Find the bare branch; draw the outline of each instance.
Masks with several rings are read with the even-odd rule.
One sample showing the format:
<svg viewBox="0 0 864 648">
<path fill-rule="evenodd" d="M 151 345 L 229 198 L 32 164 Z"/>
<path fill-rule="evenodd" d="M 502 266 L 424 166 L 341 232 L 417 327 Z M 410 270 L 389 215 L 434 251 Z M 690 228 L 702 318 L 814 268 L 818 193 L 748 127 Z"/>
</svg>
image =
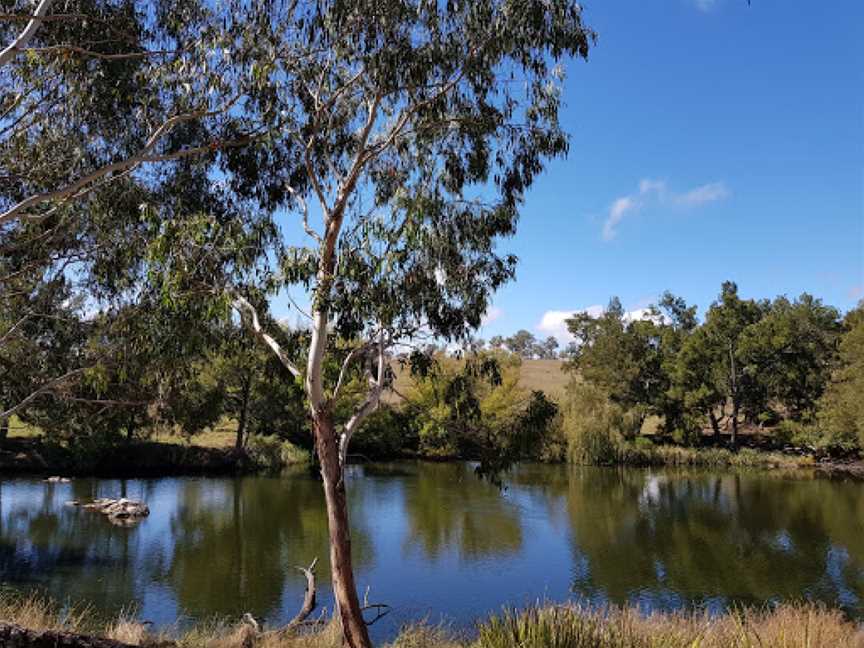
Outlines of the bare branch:
<svg viewBox="0 0 864 648">
<path fill-rule="evenodd" d="M 392 337 L 386 334 L 383 327 L 378 336 L 378 365 L 377 376 L 373 378 L 370 373 L 369 381 L 370 385 L 370 391 L 363 403 L 355 409 L 354 413 L 345 425 L 339 440 L 340 463 L 344 467 L 347 460 L 348 446 L 353 435 L 359 427 L 360 423 L 379 406 L 381 395 L 383 391 L 386 372 L 386 351 L 392 343 Z"/>
<path fill-rule="evenodd" d="M 34 206 L 51 201 L 62 201 L 79 197 L 90 190 L 96 181 L 114 172 L 128 172 L 143 163 L 166 161 L 204 153 L 229 146 L 235 146 L 246 143 L 248 139 L 224 142 L 218 141 L 200 147 L 181 149 L 172 153 L 162 154 L 152 154 L 153 150 L 160 140 L 172 131 L 178 124 L 222 113 L 230 109 L 239 97 L 235 97 L 221 108 L 211 111 L 202 110 L 176 115 L 168 119 L 153 132 L 139 153 L 123 160 L 105 165 L 80 178 L 63 188 L 30 196 L 0 214 L 0 226 L 25 214 L 26 210 Z"/>
<path fill-rule="evenodd" d="M 341 390 L 349 368 L 351 364 L 369 348 L 370 344 L 364 344 L 351 350 L 344 360 L 342 364 L 336 386 L 335 386 L 331 400 L 335 402 L 339 395 Z"/>
<path fill-rule="evenodd" d="M 84 372 L 87 368 L 79 368 L 70 371 L 58 377 L 53 379 L 33 392 L 14 406 L 0 413 L 0 419 L 7 418 L 21 409 L 40 396 L 51 392 L 74 376 L 78 375 Z"/>
<path fill-rule="evenodd" d="M 109 61 L 137 59 L 145 58 L 153 56 L 163 56 L 177 53 L 180 50 L 160 50 L 107 54 L 98 52 L 79 46 L 66 44 L 68 45 L 57 45 L 38 48 L 27 48 L 22 51 L 32 52 L 36 54 L 58 52 L 66 52 L 78 54 L 91 58 Z"/>
<path fill-rule="evenodd" d="M 282 364 L 296 377 L 300 377 L 301 373 L 281 347 L 277 341 L 264 331 L 260 323 L 257 311 L 250 302 L 240 295 L 235 295 L 233 306 L 241 316 L 241 320 L 244 320 L 243 315 L 244 311 L 249 314 L 249 324 L 252 332 L 273 351 Z"/>
<path fill-rule="evenodd" d="M 18 51 L 25 48 L 36 32 L 41 23 L 41 19 L 46 15 L 53 0 L 41 0 L 33 16 L 24 29 L 15 40 L 0 53 L 0 67 L 4 66 L 12 60 Z"/>
<path fill-rule="evenodd" d="M 300 203 L 303 214 L 303 226 L 306 233 L 320 244 L 322 240 L 321 236 L 310 226 L 309 221 L 308 207 L 304 198 L 291 187 L 289 185 L 286 190 Z"/>
</svg>

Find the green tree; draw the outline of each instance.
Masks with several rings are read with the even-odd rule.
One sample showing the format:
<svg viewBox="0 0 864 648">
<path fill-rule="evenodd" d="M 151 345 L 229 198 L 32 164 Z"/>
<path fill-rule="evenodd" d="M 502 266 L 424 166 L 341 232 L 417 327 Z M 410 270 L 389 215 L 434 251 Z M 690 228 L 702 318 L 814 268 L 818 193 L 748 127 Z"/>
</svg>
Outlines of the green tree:
<svg viewBox="0 0 864 648">
<path fill-rule="evenodd" d="M 537 354 L 542 358 L 549 359 L 553 359 L 557 358 L 559 345 L 558 340 L 553 336 L 548 336 L 542 343 L 540 346 L 540 352 Z"/>
<path fill-rule="evenodd" d="M 769 399 L 785 409 L 785 414 L 795 419 L 811 414 L 828 381 L 840 331 L 839 315 L 836 309 L 805 293 L 793 302 L 784 297 L 774 299 L 765 317 L 744 330 L 741 337 L 739 353 L 745 364 L 746 373 L 762 383 Z"/>
<path fill-rule="evenodd" d="M 834 447 L 864 449 L 864 401 L 861 397 L 864 392 L 864 303 L 859 302 L 858 306 L 847 314 L 843 322 L 844 332 L 839 345 L 839 358 L 824 395 L 820 399 L 818 405 L 818 424 L 825 443 Z"/>
<path fill-rule="evenodd" d="M 638 433 L 645 419 L 657 405 L 666 386 L 660 343 L 660 329 L 653 321 L 647 320 L 630 321 L 617 298 L 613 297 L 608 306 L 598 318 L 586 313 L 576 313 L 567 323 L 569 331 L 576 338 L 576 344 L 570 352 L 566 367 L 584 381 L 603 390 L 613 402 L 632 414 L 632 428 L 624 433 L 630 438 Z"/>
<path fill-rule="evenodd" d="M 767 304 L 739 298 L 737 284 L 724 281 L 719 298 L 708 309 L 705 322 L 683 345 L 676 373 L 676 388 L 688 409 L 707 413 L 716 436 L 720 435 L 720 425 L 715 412 L 719 408 L 721 419 L 728 416 L 731 426 L 731 444 L 737 445 L 740 416 L 745 413 L 753 420 L 767 408 L 767 392 L 757 376 L 748 368 L 741 346 L 746 329 L 761 320 L 767 311 Z"/>
<path fill-rule="evenodd" d="M 22 130 L 0 152 L 9 176 L 30 179 L 3 196 L 2 233 L 24 244 L 58 219 L 75 234 L 92 227 L 99 242 L 131 231 L 147 244 L 143 258 L 111 258 L 114 268 L 135 266 L 140 274 L 127 277 L 126 293 L 144 279 L 193 321 L 224 315 L 232 303 L 256 337 L 304 387 L 323 479 L 330 531 L 332 582 L 346 646 L 370 646 L 353 578 L 344 467 L 351 438 L 378 404 L 389 380 L 387 349 L 425 329 L 442 339 L 462 339 L 481 322 L 492 292 L 512 277 L 516 258 L 496 253 L 496 241 L 513 233 L 524 193 L 551 158 L 567 152 L 567 139 L 559 124 L 561 62 L 572 55 L 586 57 L 593 35 L 583 24 L 579 5 L 569 0 L 486 0 L 460 4 L 366 0 L 359 2 L 260 4 L 169 3 L 159 12 L 124 6 L 123 25 L 138 35 L 135 57 L 88 60 L 88 66 L 118 65 L 101 75 L 85 67 L 78 78 L 66 72 L 55 49 L 47 63 L 39 60 L 28 77 L 24 55 L 3 80 L 4 92 L 37 77 L 9 119 L 25 111 L 50 120 L 53 129 Z M 310 295 L 310 338 L 302 369 L 273 333 L 267 297 L 296 286 Z M 369 389 L 346 422 L 338 427 L 335 413 L 347 385 L 360 376 Z M 307 245 L 289 246 L 278 230 L 286 210 L 300 222 Z M 55 77 L 62 85 L 64 111 L 55 117 L 43 96 Z M 75 23 L 87 47 L 95 44 L 99 23 Z M 51 48 L 64 36 L 42 27 L 35 35 Z M 325 369 L 335 356 L 343 361 L 338 376 L 329 381 Z M 89 128 L 84 108 L 97 96 L 92 115 L 106 117 Z M 167 161 L 162 173 L 146 172 L 140 165 Z M 89 191 L 87 205 L 70 200 Z M 333 341 L 352 341 L 350 350 Z M 156 56 L 152 45 L 170 54 Z"/>
<path fill-rule="evenodd" d="M 504 342 L 507 348 L 513 353 L 523 358 L 534 358 L 538 345 L 535 336 L 527 330 L 522 329 L 518 331 L 513 335 L 507 338 Z"/>
</svg>

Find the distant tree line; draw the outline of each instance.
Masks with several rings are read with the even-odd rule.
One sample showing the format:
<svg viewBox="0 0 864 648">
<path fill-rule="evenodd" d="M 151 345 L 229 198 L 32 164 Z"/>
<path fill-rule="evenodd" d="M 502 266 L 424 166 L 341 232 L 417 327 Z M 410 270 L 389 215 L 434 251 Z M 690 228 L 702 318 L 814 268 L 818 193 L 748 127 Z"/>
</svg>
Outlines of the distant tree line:
<svg viewBox="0 0 864 648">
<path fill-rule="evenodd" d="M 609 461 L 618 446 L 653 439 L 687 446 L 718 445 L 737 446 L 755 433 L 777 446 L 795 446 L 807 451 L 833 455 L 859 453 L 864 443 L 864 306 L 844 314 L 810 295 L 762 301 L 740 297 L 736 284 L 726 282 L 700 322 L 696 307 L 667 292 L 642 320 L 629 318 L 616 297 L 599 317 L 577 312 L 566 322 L 574 341 L 561 356 L 572 380 L 559 398 L 520 385 L 520 372 L 526 359 L 556 356 L 553 342 L 540 343 L 526 330 L 488 343 L 473 338 L 457 351 L 434 345 L 387 358 L 387 399 L 356 441 L 356 453 L 370 458 L 387 456 L 460 457 L 483 459 L 485 465 L 506 464 L 517 459 Z M 233 431 L 236 450 L 244 452 L 270 438 L 277 458 L 283 441 L 311 450 L 307 396 L 285 366 L 253 340 L 237 321 L 192 327 L 182 311 L 147 302 L 94 313 L 68 295 L 67 278 L 60 277 L 34 291 L 9 292 L 0 319 L 4 336 L 0 361 L 0 439 L 7 435 L 10 422 L 38 427 L 47 441 L 78 449 L 80 455 L 97 461 L 100 449 L 164 434 L 192 436 L 218 426 Z M 348 420 L 364 396 L 364 376 L 359 370 L 343 377 L 344 400 L 335 412 L 336 422 Z M 310 332 L 301 328 L 290 330 L 270 321 L 275 340 L 301 365 Z M 352 345 L 337 340 L 335 356 L 323 370 L 335 382 Z M 47 392 L 39 388 L 58 374 L 71 376 Z"/>
<path fill-rule="evenodd" d="M 776 442 L 797 444 L 812 450 L 831 453 L 855 452 L 864 447 L 864 411 L 856 394 L 864 392 L 864 309 L 861 305 L 841 318 L 839 311 L 807 293 L 792 301 L 783 295 L 772 300 L 743 299 L 734 283 L 726 282 L 700 323 L 694 306 L 688 306 L 682 298 L 666 293 L 644 319 L 629 319 L 616 297 L 599 317 L 578 313 L 566 323 L 575 340 L 566 366 L 573 378 L 567 396 L 572 417 L 586 418 L 599 402 L 615 411 L 615 424 L 606 433 L 618 439 L 631 440 L 641 435 L 649 417 L 655 423 L 653 433 L 689 445 L 702 445 L 706 440 L 738 446 L 742 430 L 765 432 L 770 429 Z"/>
</svg>

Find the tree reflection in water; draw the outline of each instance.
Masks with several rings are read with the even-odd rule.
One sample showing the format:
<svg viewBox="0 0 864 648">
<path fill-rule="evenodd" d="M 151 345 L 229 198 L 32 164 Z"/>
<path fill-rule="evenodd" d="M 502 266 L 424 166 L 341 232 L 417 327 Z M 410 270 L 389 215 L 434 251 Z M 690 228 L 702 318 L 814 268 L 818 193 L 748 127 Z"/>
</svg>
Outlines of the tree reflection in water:
<svg viewBox="0 0 864 648">
<path fill-rule="evenodd" d="M 402 463 L 354 466 L 349 482 L 353 548 L 361 588 L 371 584 L 373 599 L 404 607 L 376 629 L 378 640 L 388 639 L 401 623 L 429 614 L 469 627 L 478 615 L 545 597 L 560 599 L 570 596 L 595 602 L 636 603 L 651 609 L 701 605 L 718 608 L 731 604 L 810 598 L 843 607 L 854 616 L 864 619 L 864 486 L 860 483 L 754 473 L 522 466 L 506 477 L 507 491 L 477 479 L 470 464 Z M 76 480 L 69 484 L 49 484 L 36 480 L 0 480 L 0 580 L 6 588 L 43 591 L 62 602 L 86 603 L 107 616 L 135 604 L 147 620 L 170 625 L 179 617 L 199 619 L 250 612 L 275 624 L 292 617 L 303 596 L 304 580 L 295 567 L 319 558 L 320 605 L 330 607 L 326 512 L 319 482 L 307 471 L 280 478 L 118 480 Z M 152 515 L 131 530 L 112 525 L 101 516 L 64 505 L 66 501 L 125 495 L 150 502 Z"/>
</svg>

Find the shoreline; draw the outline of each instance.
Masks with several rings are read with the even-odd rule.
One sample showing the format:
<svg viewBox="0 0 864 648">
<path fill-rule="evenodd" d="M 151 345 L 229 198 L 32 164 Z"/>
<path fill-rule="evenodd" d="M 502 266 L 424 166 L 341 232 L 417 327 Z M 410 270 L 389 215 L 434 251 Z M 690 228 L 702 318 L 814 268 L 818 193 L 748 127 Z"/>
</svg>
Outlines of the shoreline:
<svg viewBox="0 0 864 648">
<path fill-rule="evenodd" d="M 198 445 L 152 441 L 138 441 L 110 448 L 81 460 L 81 454 L 72 450 L 47 444 L 38 438 L 11 438 L 0 443 L 0 475 L 21 477 L 136 478 L 231 476 L 274 474 L 273 467 L 258 464 L 249 452 L 231 447 L 210 447 Z M 773 470 L 816 474 L 819 478 L 864 480 L 864 459 L 816 460 L 809 456 L 744 447 L 735 452 L 718 447 L 688 448 L 672 445 L 658 445 L 650 448 L 629 448 L 622 450 L 617 461 L 601 464 L 579 464 L 614 468 L 681 467 L 699 468 Z M 353 456 L 356 464 L 395 461 L 419 461 L 437 463 L 472 461 L 471 458 L 452 456 L 425 456 L 414 452 L 383 457 Z M 285 463 L 281 469 L 304 464 Z M 549 465 L 559 465 L 567 462 L 550 462 Z"/>
</svg>

